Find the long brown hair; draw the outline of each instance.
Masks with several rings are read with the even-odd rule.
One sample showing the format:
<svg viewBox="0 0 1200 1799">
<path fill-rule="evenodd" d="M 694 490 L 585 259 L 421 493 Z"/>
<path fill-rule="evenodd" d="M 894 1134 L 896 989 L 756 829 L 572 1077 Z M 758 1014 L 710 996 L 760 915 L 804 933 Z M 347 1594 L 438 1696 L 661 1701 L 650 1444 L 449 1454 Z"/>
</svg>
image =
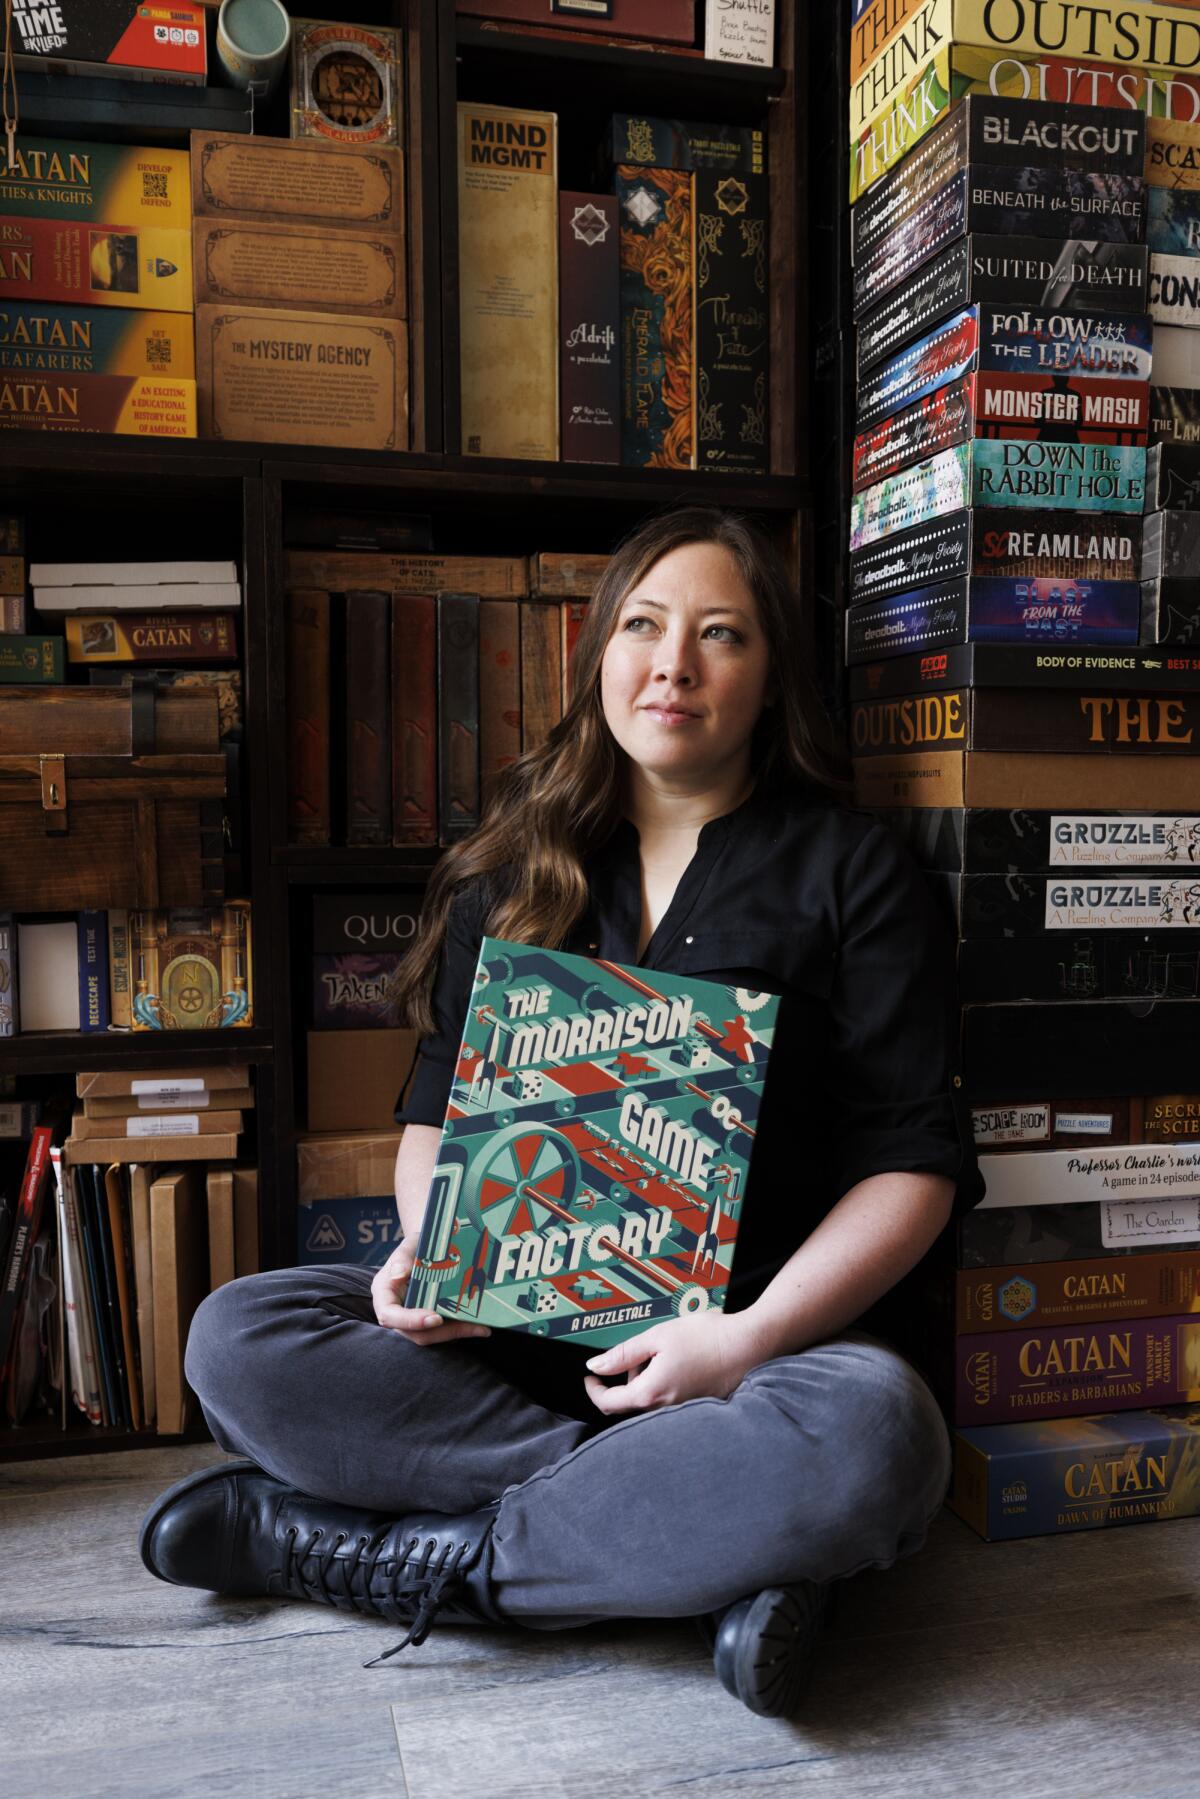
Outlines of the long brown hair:
<svg viewBox="0 0 1200 1799">
<path fill-rule="evenodd" d="M 573 654 L 573 696 L 564 716 L 539 746 L 523 754 L 498 775 L 479 829 L 446 852 L 430 878 L 419 934 L 397 978 L 397 995 L 413 1027 L 426 1034 L 436 1028 L 430 996 L 451 907 L 457 894 L 476 878 L 506 873 L 492 888 L 488 934 L 556 948 L 588 907 L 588 890 L 582 857 L 607 839 L 622 815 L 624 762 L 603 715 L 600 674 L 603 656 L 625 598 L 664 555 L 687 544 L 710 543 L 727 549 L 757 604 L 777 690 L 776 702 L 761 712 L 750 747 L 757 788 L 800 787 L 817 803 L 839 797 L 847 787 L 820 699 L 804 663 L 797 596 L 785 566 L 765 535 L 740 514 L 694 505 L 653 517 L 636 528 L 617 549 L 595 589 Z"/>
</svg>

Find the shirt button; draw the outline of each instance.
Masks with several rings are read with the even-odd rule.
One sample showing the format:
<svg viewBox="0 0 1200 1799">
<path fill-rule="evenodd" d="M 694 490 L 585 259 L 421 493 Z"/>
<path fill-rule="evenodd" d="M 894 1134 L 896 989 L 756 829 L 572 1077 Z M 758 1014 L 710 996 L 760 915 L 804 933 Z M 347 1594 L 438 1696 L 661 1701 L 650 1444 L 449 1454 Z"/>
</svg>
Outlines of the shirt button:
<svg viewBox="0 0 1200 1799">
<path fill-rule="evenodd" d="M 690 945 L 694 940 L 693 936 L 690 935 L 685 938 L 685 942 Z"/>
</svg>

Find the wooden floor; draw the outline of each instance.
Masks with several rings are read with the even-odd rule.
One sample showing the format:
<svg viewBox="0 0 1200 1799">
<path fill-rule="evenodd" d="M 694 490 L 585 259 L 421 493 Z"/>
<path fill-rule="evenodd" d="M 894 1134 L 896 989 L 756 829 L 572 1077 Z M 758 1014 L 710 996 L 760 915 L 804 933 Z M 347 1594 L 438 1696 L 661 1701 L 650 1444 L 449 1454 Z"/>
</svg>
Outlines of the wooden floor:
<svg viewBox="0 0 1200 1799">
<path fill-rule="evenodd" d="M 601 1799 L 667 1793 L 682 1799 L 783 1792 L 832 1799 L 1076 1799 L 1196 1799 L 1200 1669 L 1200 1520 L 988 1547 L 945 1514 L 922 1555 L 897 1569 L 848 1582 L 802 1718 L 789 1722 L 758 1720 L 722 1691 L 691 1625 L 620 1625 L 559 1634 L 438 1632 L 379 1669 L 360 1665 L 397 1636 L 393 1626 L 302 1604 L 228 1601 L 160 1584 L 144 1573 L 135 1546 L 142 1509 L 168 1481 L 219 1456 L 210 1446 L 20 1464 L 0 1470 L 0 1791 L 9 1799 L 60 1799 L 211 1794 L 245 1799 L 529 1799 Z"/>
</svg>

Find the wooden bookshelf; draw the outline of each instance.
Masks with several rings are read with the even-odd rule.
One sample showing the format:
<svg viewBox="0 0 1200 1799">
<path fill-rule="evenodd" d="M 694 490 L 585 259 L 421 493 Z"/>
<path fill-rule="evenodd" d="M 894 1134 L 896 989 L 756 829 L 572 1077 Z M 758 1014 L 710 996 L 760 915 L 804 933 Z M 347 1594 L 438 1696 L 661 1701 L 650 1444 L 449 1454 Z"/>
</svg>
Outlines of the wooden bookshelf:
<svg viewBox="0 0 1200 1799">
<path fill-rule="evenodd" d="M 408 35 L 406 86 L 414 451 L 389 454 L 264 444 L 16 434 L 0 437 L 0 504 L 31 519 L 31 557 L 129 558 L 135 538 L 143 554 L 237 555 L 243 578 L 245 887 L 253 907 L 254 1029 L 208 1033 L 24 1035 L 0 1044 L 0 1073 L 57 1077 L 89 1065 L 161 1067 L 218 1053 L 245 1061 L 255 1071 L 262 1266 L 287 1263 L 292 1256 L 309 972 L 298 925 L 315 890 L 422 884 L 439 852 L 296 847 L 288 842 L 283 558 L 289 519 L 314 506 L 421 512 L 431 514 L 437 548 L 514 553 L 553 547 L 605 550 L 644 515 L 683 501 L 741 508 L 762 520 L 806 587 L 813 536 L 810 473 L 829 461 L 830 439 L 809 407 L 808 80 L 810 31 L 834 32 L 839 24 L 813 20 L 802 0 L 781 0 L 778 10 L 779 63 L 773 70 L 746 69 L 644 48 L 529 36 L 455 18 L 453 5 L 419 0 L 333 0 L 317 16 L 403 26 Z M 575 144 L 615 110 L 765 125 L 771 199 L 772 473 L 756 477 L 468 458 L 459 454 L 455 106 L 459 97 L 552 108 L 571 117 Z M 0 1458 L 140 1446 L 174 1440 L 74 1426 L 65 1433 L 38 1422 L 0 1434 Z M 585 185 L 576 166 L 563 172 L 564 185 Z M 274 116 L 263 129 L 285 135 L 286 121 Z"/>
</svg>

